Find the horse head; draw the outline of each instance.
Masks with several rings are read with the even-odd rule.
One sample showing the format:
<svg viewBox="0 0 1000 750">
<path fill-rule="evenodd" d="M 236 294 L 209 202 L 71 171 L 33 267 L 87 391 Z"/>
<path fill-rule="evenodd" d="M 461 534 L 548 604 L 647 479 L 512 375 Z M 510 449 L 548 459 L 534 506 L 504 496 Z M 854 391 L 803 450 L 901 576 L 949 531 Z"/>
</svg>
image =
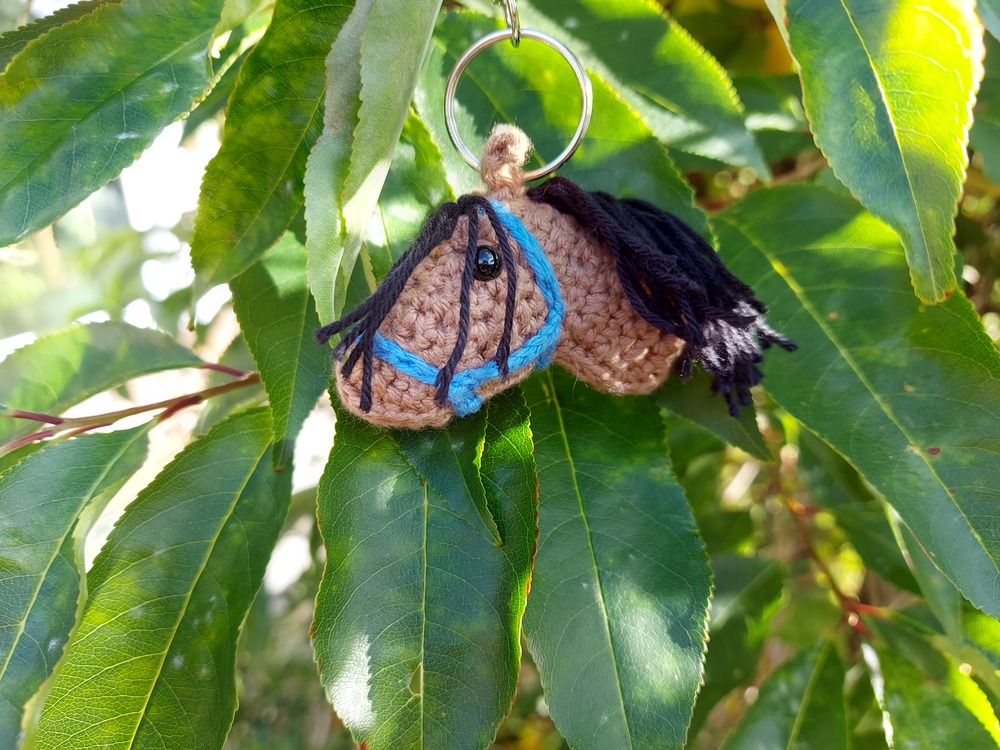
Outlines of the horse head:
<svg viewBox="0 0 1000 750">
<path fill-rule="evenodd" d="M 480 169 L 487 189 L 484 195 L 465 195 L 430 214 L 410 249 L 392 267 L 375 293 L 355 310 L 317 332 L 321 343 L 340 332 L 345 333 L 333 356 L 343 361 L 336 382 L 345 407 L 377 425 L 413 428 L 439 425 L 477 410 L 486 399 L 553 361 L 601 390 L 619 394 L 649 393 L 662 384 L 678 356 L 682 378 L 690 375 L 692 361 L 698 361 L 714 378 L 714 389 L 727 399 L 732 414 L 749 401 L 749 387 L 759 381 L 760 348 L 776 343 L 789 350 L 795 346 L 768 327 L 752 291 L 727 271 L 710 246 L 685 223 L 645 202 L 586 192 L 564 178 L 553 178 L 530 191 L 525 189 L 522 168 L 531 145 L 522 132 L 509 126 L 496 127 L 487 142 Z"/>
</svg>

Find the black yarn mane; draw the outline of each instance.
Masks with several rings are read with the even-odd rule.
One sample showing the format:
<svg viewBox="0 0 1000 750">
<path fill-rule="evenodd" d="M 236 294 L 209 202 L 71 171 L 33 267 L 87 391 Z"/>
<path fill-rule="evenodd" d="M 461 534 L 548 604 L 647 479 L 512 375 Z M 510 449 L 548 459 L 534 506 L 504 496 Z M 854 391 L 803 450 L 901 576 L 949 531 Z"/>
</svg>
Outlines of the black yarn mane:
<svg viewBox="0 0 1000 750">
<path fill-rule="evenodd" d="M 316 340 L 323 345 L 335 334 L 344 332 L 344 336 L 333 350 L 334 358 L 343 360 L 341 373 L 346 377 L 350 375 L 360 359 L 362 363 L 360 406 L 364 412 L 370 412 L 372 404 L 373 349 L 376 332 L 401 295 L 410 276 L 435 247 L 452 236 L 461 217 L 468 217 L 469 230 L 459 300 L 459 323 L 456 342 L 447 362 L 439 371 L 435 384 L 435 401 L 440 405 L 447 404 L 449 387 L 467 346 L 470 311 L 470 297 L 479 242 L 479 214 L 485 215 L 498 239 L 499 251 L 507 277 L 507 292 L 504 323 L 494 360 L 503 379 L 507 377 L 516 295 L 516 270 L 513 252 L 508 235 L 495 211 L 486 198 L 474 195 L 463 195 L 455 202 L 447 203 L 427 218 L 410 249 L 395 262 L 376 291 L 353 311 L 316 332 Z"/>
<path fill-rule="evenodd" d="M 751 404 L 750 388 L 763 378 L 757 364 L 762 361 L 762 350 L 775 344 L 791 352 L 797 345 L 770 328 L 764 319 L 765 306 L 757 300 L 752 289 L 733 275 L 724 265 L 714 250 L 698 233 L 680 219 L 641 199 L 618 199 L 602 192 L 587 192 L 566 178 L 556 177 L 527 192 L 530 198 L 571 216 L 613 253 L 619 277 L 628 299 L 641 316 L 656 327 L 687 342 L 680 358 L 680 376 L 686 380 L 692 376 L 692 361 L 697 361 L 713 378 L 712 391 L 725 397 L 730 415 L 737 417 L 740 407 Z"/>
</svg>

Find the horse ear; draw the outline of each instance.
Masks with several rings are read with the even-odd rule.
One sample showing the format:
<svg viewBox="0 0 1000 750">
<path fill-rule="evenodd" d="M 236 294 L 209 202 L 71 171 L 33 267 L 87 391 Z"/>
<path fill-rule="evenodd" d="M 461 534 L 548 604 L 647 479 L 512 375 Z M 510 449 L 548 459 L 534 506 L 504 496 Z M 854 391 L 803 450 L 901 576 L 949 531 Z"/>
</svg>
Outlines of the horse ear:
<svg viewBox="0 0 1000 750">
<path fill-rule="evenodd" d="M 485 142 L 483 154 L 480 164 L 480 174 L 488 192 L 500 201 L 525 195 L 525 178 L 523 168 L 532 149 L 531 141 L 524 132 L 515 126 L 507 124 L 496 124 Z"/>
<path fill-rule="evenodd" d="M 679 369 L 683 379 L 690 378 L 692 361 L 697 361 L 713 378 L 713 390 L 726 398 L 730 413 L 737 417 L 740 407 L 750 404 L 750 388 L 763 378 L 757 366 L 762 359 L 762 350 L 775 344 L 792 351 L 796 345 L 769 327 L 763 317 L 766 309 L 750 288 L 728 270 L 710 245 L 692 228 L 673 215 L 643 200 L 616 198 L 602 192 L 587 192 L 566 178 L 556 177 L 527 192 L 530 199 L 549 205 L 574 219 L 613 255 L 623 290 L 635 310 L 652 325 L 685 341 Z"/>
</svg>

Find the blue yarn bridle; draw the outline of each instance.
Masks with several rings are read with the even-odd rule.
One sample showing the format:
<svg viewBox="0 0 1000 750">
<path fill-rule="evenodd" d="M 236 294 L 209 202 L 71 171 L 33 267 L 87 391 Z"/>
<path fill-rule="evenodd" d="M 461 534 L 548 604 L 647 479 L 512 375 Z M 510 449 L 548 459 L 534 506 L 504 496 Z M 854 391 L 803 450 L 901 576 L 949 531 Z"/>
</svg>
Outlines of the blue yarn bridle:
<svg viewBox="0 0 1000 750">
<path fill-rule="evenodd" d="M 542 326 L 508 357 L 508 367 L 511 372 L 527 366 L 545 367 L 557 345 L 565 309 L 555 275 L 539 243 L 518 218 L 504 204 L 490 200 L 491 205 L 507 232 L 520 246 L 529 265 L 548 308 L 547 316 Z M 482 365 L 455 373 L 448 389 L 448 403 L 459 417 L 478 411 L 485 399 L 476 391 L 483 385 L 501 377 L 498 364 L 493 360 Z M 372 349 L 375 355 L 401 372 L 429 385 L 434 385 L 441 369 L 376 332 Z"/>
</svg>

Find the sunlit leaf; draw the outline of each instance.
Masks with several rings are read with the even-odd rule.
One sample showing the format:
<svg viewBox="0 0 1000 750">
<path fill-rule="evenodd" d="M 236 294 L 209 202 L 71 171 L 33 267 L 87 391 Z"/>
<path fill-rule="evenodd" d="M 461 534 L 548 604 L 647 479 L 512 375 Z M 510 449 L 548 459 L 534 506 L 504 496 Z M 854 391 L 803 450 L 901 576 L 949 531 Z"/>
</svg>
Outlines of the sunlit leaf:
<svg viewBox="0 0 1000 750">
<path fill-rule="evenodd" d="M 307 199 L 306 216 L 309 227 L 310 283 L 321 321 L 327 322 L 335 317 L 343 303 L 346 283 L 357 259 L 406 118 L 419 72 L 442 0 L 422 0 L 400 4 L 383 0 L 357 4 L 327 58 L 328 89 L 323 133 L 309 160 L 306 188 Z"/>
<path fill-rule="evenodd" d="M 253 264 L 281 235 L 303 203 L 303 182 L 308 155 L 322 129 L 325 76 L 324 60 L 349 13 L 351 3 L 320 0 L 278 0 L 269 28 L 243 65 L 228 106 L 222 146 L 205 171 L 191 246 L 192 262 L 204 287 L 229 280 Z"/>
<path fill-rule="evenodd" d="M 121 0 L 81 0 L 34 21 L 0 35 L 0 73 L 8 65 L 11 59 L 27 45 L 47 32 L 62 25 L 79 19 L 105 4 L 113 4 Z"/>
<path fill-rule="evenodd" d="M 326 571 L 316 603 L 314 646 L 322 682 L 335 709 L 358 741 L 371 750 L 404 750 L 427 747 L 486 747 L 512 700 L 520 656 L 519 633 L 535 536 L 535 486 L 527 412 L 519 392 L 514 388 L 490 400 L 482 469 L 483 485 L 504 543 L 502 548 L 452 511 L 460 497 L 456 487 L 447 499 L 406 460 L 396 433 L 380 430 L 345 413 L 339 415 L 337 438 L 319 490 L 319 521 L 328 554 Z M 465 497 L 465 517 L 477 513 L 471 498 Z M 434 439 L 425 432 L 407 434 L 411 440 Z"/>
<path fill-rule="evenodd" d="M 774 352 L 764 359 L 765 387 L 783 408 L 840 452 L 885 496 L 934 562 L 971 602 L 990 614 L 1000 615 L 1000 538 L 996 533 L 996 489 L 1000 484 L 1000 357 L 967 299 L 957 294 L 942 305 L 924 307 L 910 293 L 902 251 L 893 232 L 848 199 L 818 188 L 799 186 L 755 193 L 716 219 L 721 253 L 732 269 L 754 287 L 769 308 L 772 323 L 801 346 L 796 353 Z"/>
<path fill-rule="evenodd" d="M 0 598 L 5 604 L 0 610 L 0 738 L 13 738 L 19 734 L 23 707 L 51 672 L 62 654 L 80 606 L 83 572 L 83 543 L 89 528 L 119 487 L 139 468 L 146 455 L 148 427 L 142 427 L 99 435 L 86 435 L 49 447 L 26 458 L 6 474 L 0 475 Z"/>
<path fill-rule="evenodd" d="M 908 0 L 890 3 L 873 0 L 844 0 L 840 2 L 787 1 L 786 12 L 791 51 L 801 70 L 805 105 L 815 138 L 835 172 L 868 209 L 891 225 L 902 239 L 914 289 L 922 300 L 939 303 L 955 288 L 953 218 L 966 173 L 968 133 L 976 90 L 983 75 L 982 30 L 971 2 Z"/>
<path fill-rule="evenodd" d="M 317 345 L 313 335 L 319 324 L 312 298 L 306 287 L 305 274 L 306 250 L 291 232 L 286 232 L 278 244 L 264 258 L 231 282 L 233 305 L 247 343 L 255 359 L 270 400 L 276 444 L 282 447 L 275 457 L 279 467 L 291 458 L 291 446 L 305 419 L 326 387 L 329 378 L 330 364 L 328 350 Z"/>
<path fill-rule="evenodd" d="M 624 399 L 595 392 L 561 371 L 548 370 L 526 381 L 539 479 L 539 543 L 525 623 L 527 642 L 539 670 L 548 705 L 556 725 L 573 748 L 682 748 L 701 679 L 711 574 L 686 501 L 670 469 L 662 420 L 646 399 Z"/>
<path fill-rule="evenodd" d="M 76 21 L 53 29 L 17 54 L 0 78 L 0 143 L 6 144 L 4 158 L 0 163 L 0 246 L 9 244 L 48 224 L 114 177 L 140 154 L 163 128 L 188 110 L 210 83 L 209 44 L 222 7 L 222 0 L 125 0 L 100 7 Z"/>
<path fill-rule="evenodd" d="M 176 748 L 221 747 L 229 730 L 236 705 L 234 678 L 235 652 L 240 626 L 262 579 L 264 569 L 283 522 L 290 495 L 290 470 L 275 475 L 268 452 L 272 434 L 266 409 L 237 413 L 183 450 L 134 501 L 114 529 L 88 575 L 89 596 L 80 622 L 68 646 L 40 716 L 35 747 Z"/>
</svg>

